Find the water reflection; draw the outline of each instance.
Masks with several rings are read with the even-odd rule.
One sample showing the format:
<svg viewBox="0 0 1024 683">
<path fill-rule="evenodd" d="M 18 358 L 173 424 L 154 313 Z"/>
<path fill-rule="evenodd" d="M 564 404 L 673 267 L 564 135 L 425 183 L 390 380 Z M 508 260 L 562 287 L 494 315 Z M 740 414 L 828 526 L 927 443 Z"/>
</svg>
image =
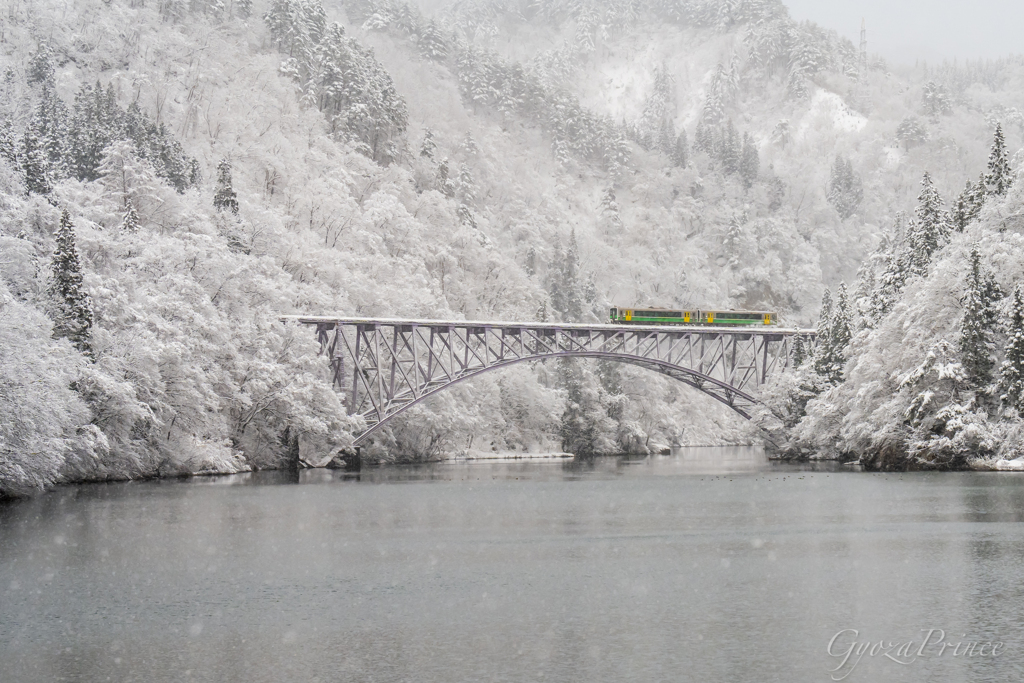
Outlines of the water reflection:
<svg viewBox="0 0 1024 683">
<path fill-rule="evenodd" d="M 768 462 L 759 449 L 688 449 L 665 456 L 561 461 L 464 462 L 344 471 L 259 472 L 228 477 L 75 487 L 0 507 L 0 665 L 3 680 L 274 681 L 643 681 L 826 680 L 835 662 L 826 651 L 830 637 L 845 628 L 875 639 L 919 638 L 922 627 L 1008 642 L 1002 659 L 925 659 L 905 668 L 868 657 L 845 680 L 1005 681 L 1024 665 L 1020 610 L 1024 580 L 1024 477 L 1008 474 L 854 474 L 829 464 L 805 467 Z"/>
</svg>

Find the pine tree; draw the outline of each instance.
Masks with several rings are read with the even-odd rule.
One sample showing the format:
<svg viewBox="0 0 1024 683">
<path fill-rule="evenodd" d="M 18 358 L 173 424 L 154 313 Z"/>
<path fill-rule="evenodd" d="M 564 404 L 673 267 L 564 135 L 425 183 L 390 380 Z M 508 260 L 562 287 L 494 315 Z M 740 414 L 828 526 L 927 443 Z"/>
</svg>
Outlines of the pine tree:
<svg viewBox="0 0 1024 683">
<path fill-rule="evenodd" d="M 245 21 L 251 17 L 253 8 L 253 0 L 236 0 L 236 6 L 238 9 L 238 16 Z"/>
<path fill-rule="evenodd" d="M 1013 408 L 1019 414 L 1024 414 L 1024 298 L 1019 284 L 1014 289 L 1011 317 L 1007 329 L 1008 340 L 1005 349 L 1005 359 L 1000 369 L 999 388 L 1001 393 L 1000 400 L 1003 406 Z"/>
<path fill-rule="evenodd" d="M 951 211 L 950 220 L 952 228 L 957 232 L 962 232 L 972 222 L 977 218 L 984 204 L 985 192 L 984 179 L 976 185 L 968 179 L 964 189 L 958 197 Z"/>
<path fill-rule="evenodd" d="M 51 261 L 51 280 L 49 292 L 53 304 L 52 315 L 54 323 L 53 334 L 54 338 L 67 338 L 83 353 L 90 353 L 89 339 L 93 318 L 91 299 L 84 289 L 81 265 L 76 245 L 74 226 L 68 212 L 64 209 L 61 216 L 59 228 L 55 236 L 56 242 L 55 248 Z"/>
<path fill-rule="evenodd" d="M 740 142 L 736 131 L 730 118 L 727 124 L 725 130 L 722 136 L 722 142 L 719 151 L 719 160 L 722 165 L 723 173 L 730 174 L 736 173 L 739 169 L 740 151 Z"/>
<path fill-rule="evenodd" d="M 907 245 L 909 249 L 909 258 L 908 265 L 911 273 L 925 276 L 933 254 L 943 245 L 949 234 L 950 224 L 949 216 L 942 208 L 943 201 L 931 179 L 930 174 L 926 172 L 922 179 L 922 191 L 918 198 L 918 206 L 907 233 Z"/>
<path fill-rule="evenodd" d="M 448 159 L 445 158 L 439 163 L 436 180 L 437 189 L 449 199 L 454 198 L 456 194 L 456 187 L 450 176 Z"/>
<path fill-rule="evenodd" d="M 479 153 L 479 149 L 471 133 L 467 132 L 466 136 L 463 141 L 462 146 L 464 153 L 470 156 L 475 156 Z"/>
<path fill-rule="evenodd" d="M 742 150 L 739 163 L 739 171 L 743 184 L 746 189 L 750 189 L 757 180 L 759 173 L 759 159 L 757 149 L 753 142 L 753 140 L 749 134 L 744 133 Z"/>
<path fill-rule="evenodd" d="M 574 227 L 570 233 L 569 245 L 566 251 L 565 258 L 562 264 L 562 285 L 566 296 L 564 312 L 570 322 L 581 322 L 583 315 L 583 302 L 582 289 L 580 285 L 579 260 L 579 251 Z"/>
<path fill-rule="evenodd" d="M 688 144 L 686 132 L 682 129 L 675 142 L 674 151 L 672 157 L 673 163 L 680 168 L 686 168 L 688 164 Z"/>
<path fill-rule="evenodd" d="M 824 377 L 829 375 L 828 363 L 830 359 L 828 349 L 831 339 L 831 326 L 833 311 L 831 292 L 827 287 L 823 293 L 820 313 L 816 329 L 816 349 L 814 361 L 814 368 L 816 373 Z"/>
<path fill-rule="evenodd" d="M 420 150 L 419 155 L 428 159 L 433 160 L 436 149 L 436 144 L 434 140 L 433 134 L 430 129 L 425 129 L 423 141 Z"/>
<path fill-rule="evenodd" d="M 863 187 L 860 179 L 853 170 L 852 162 L 842 155 L 837 155 L 832 169 L 827 191 L 827 200 L 836 210 L 839 214 L 841 219 L 845 220 L 853 215 L 856 211 L 863 199 Z"/>
<path fill-rule="evenodd" d="M 48 43 L 43 40 L 29 58 L 27 73 L 27 80 L 29 84 L 41 83 L 46 84 L 52 83 L 54 76 L 53 53 Z"/>
<path fill-rule="evenodd" d="M 845 362 L 845 353 L 852 337 L 851 312 L 845 283 L 840 283 L 835 304 L 833 307 L 830 300 L 823 299 L 823 313 L 819 323 L 819 333 L 815 369 L 817 373 L 833 385 L 838 384 L 843 381 L 843 369 Z M 829 313 L 827 323 L 822 324 L 825 309 Z M 830 294 L 826 291 L 826 297 Z"/>
<path fill-rule="evenodd" d="M 68 136 L 67 109 L 49 84 L 44 84 L 40 101 L 27 127 L 23 141 L 21 155 L 28 192 L 38 194 L 49 194 L 54 183 L 66 177 L 66 141 Z"/>
<path fill-rule="evenodd" d="M 214 207 L 220 211 L 229 211 L 237 216 L 239 208 L 236 192 L 232 188 L 232 168 L 230 162 L 225 158 L 220 161 L 217 168 L 218 174 L 216 191 L 213 200 Z"/>
<path fill-rule="evenodd" d="M 793 340 L 792 363 L 792 367 L 795 369 L 800 367 L 805 362 L 807 354 L 806 344 L 802 335 L 798 335 L 791 337 Z"/>
<path fill-rule="evenodd" d="M 563 450 L 584 457 L 594 455 L 597 436 L 597 426 L 590 416 L 592 405 L 585 390 L 583 373 L 576 359 L 568 358 L 560 363 L 560 377 L 566 390 L 566 402 L 559 429 Z"/>
<path fill-rule="evenodd" d="M 475 182 L 471 171 L 468 165 L 462 164 L 460 167 L 458 186 L 458 192 L 462 204 L 470 206 L 475 202 Z"/>
<path fill-rule="evenodd" d="M 997 124 L 988 164 L 988 171 L 985 178 L 988 194 L 1000 196 L 1005 195 L 1011 185 L 1013 180 L 1001 124 Z"/>
<path fill-rule="evenodd" d="M 617 202 L 613 187 L 609 186 L 602 192 L 601 207 L 601 214 L 602 220 L 608 227 L 621 227 L 621 220 L 619 214 L 619 206 Z"/>
<path fill-rule="evenodd" d="M 419 39 L 419 47 L 421 55 L 434 61 L 442 61 L 446 59 L 449 53 L 449 49 L 442 33 L 436 22 L 432 19 L 425 27 L 422 34 Z"/>
<path fill-rule="evenodd" d="M 960 302 L 964 311 L 960 326 L 959 344 L 960 358 L 970 384 L 975 388 L 982 388 L 990 382 L 993 363 L 990 350 L 991 340 L 991 328 L 994 321 L 994 316 L 986 296 L 986 279 L 982 272 L 980 254 L 975 246 L 970 253 L 970 269 L 968 273 L 965 293 Z"/>
<path fill-rule="evenodd" d="M 710 155 L 711 151 L 708 142 L 708 131 L 707 127 L 702 120 L 699 120 L 695 130 L 693 148 L 695 152 L 704 152 Z"/>
<path fill-rule="evenodd" d="M 122 219 L 121 232 L 129 234 L 134 234 L 138 232 L 140 224 L 140 220 L 138 214 L 130 197 L 125 197 L 126 209 Z"/>
</svg>

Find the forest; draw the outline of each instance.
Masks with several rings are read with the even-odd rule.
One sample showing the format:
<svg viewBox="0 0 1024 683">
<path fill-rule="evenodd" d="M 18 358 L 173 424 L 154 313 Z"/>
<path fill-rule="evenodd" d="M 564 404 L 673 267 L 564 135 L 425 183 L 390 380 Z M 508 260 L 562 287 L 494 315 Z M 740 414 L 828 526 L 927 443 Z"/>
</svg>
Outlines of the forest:
<svg viewBox="0 0 1024 683">
<path fill-rule="evenodd" d="M 1019 150 L 1024 133 L 1024 59 L 894 66 L 812 23 L 795 22 L 779 0 L 465 0 L 451 4 L 386 0 L 11 0 L 0 21 L 0 495 L 24 495 L 56 483 L 239 471 L 323 463 L 350 445 L 360 419 L 349 416 L 310 330 L 281 322 L 282 316 L 335 314 L 430 318 L 601 321 L 611 304 L 777 310 L 787 326 L 818 326 L 819 344 L 798 367 L 766 390 L 763 409 L 750 424 L 686 385 L 625 365 L 578 361 L 521 366 L 456 387 L 409 411 L 363 452 L 368 461 L 431 460 L 475 449 L 504 452 L 651 453 L 676 445 L 763 441 L 784 456 L 854 459 L 871 468 L 962 467 L 1015 459 L 1024 379 Z"/>
</svg>

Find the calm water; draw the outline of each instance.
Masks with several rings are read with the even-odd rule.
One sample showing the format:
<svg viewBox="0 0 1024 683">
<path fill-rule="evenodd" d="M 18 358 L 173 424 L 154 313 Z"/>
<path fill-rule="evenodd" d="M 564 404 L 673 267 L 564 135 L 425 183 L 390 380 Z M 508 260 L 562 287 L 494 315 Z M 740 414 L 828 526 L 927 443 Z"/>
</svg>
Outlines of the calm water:
<svg viewBox="0 0 1024 683">
<path fill-rule="evenodd" d="M 1024 680 L 1024 476 L 1010 473 L 878 474 L 769 465 L 755 449 L 695 449 L 640 461 L 460 463 L 372 470 L 357 476 L 328 472 L 73 487 L 0 508 L 0 681 L 364 681 L 438 683 L 505 681 L 655 682 L 824 681 L 847 674 L 846 681 L 1005 681 Z M 834 635 L 849 628 L 831 646 L 840 655 L 856 641 L 912 642 L 916 653 L 926 629 L 943 629 L 951 645 L 903 664 L 869 653 L 830 675 L 842 659 L 827 652 Z M 997 656 L 973 656 L 953 656 L 955 644 L 967 641 L 1005 643 Z"/>
</svg>

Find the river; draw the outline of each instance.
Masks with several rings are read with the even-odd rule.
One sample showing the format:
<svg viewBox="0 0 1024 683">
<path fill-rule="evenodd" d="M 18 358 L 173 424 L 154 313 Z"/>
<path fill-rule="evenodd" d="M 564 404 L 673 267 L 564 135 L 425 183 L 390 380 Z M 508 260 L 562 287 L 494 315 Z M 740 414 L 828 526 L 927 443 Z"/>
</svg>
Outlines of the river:
<svg viewBox="0 0 1024 683">
<path fill-rule="evenodd" d="M 757 448 L 690 449 L 644 459 L 600 458 L 590 462 L 527 461 L 463 462 L 367 469 L 358 474 L 324 471 L 75 486 L 0 506 L 0 680 L 22 683 L 39 681 L 246 682 L 361 681 L 435 683 L 514 681 L 644 682 L 669 681 L 1001 681 L 1024 680 L 1024 475 L 1009 473 L 863 473 L 832 465 L 771 464 Z M 857 656 L 856 648 L 879 641 L 884 646 Z"/>
</svg>

